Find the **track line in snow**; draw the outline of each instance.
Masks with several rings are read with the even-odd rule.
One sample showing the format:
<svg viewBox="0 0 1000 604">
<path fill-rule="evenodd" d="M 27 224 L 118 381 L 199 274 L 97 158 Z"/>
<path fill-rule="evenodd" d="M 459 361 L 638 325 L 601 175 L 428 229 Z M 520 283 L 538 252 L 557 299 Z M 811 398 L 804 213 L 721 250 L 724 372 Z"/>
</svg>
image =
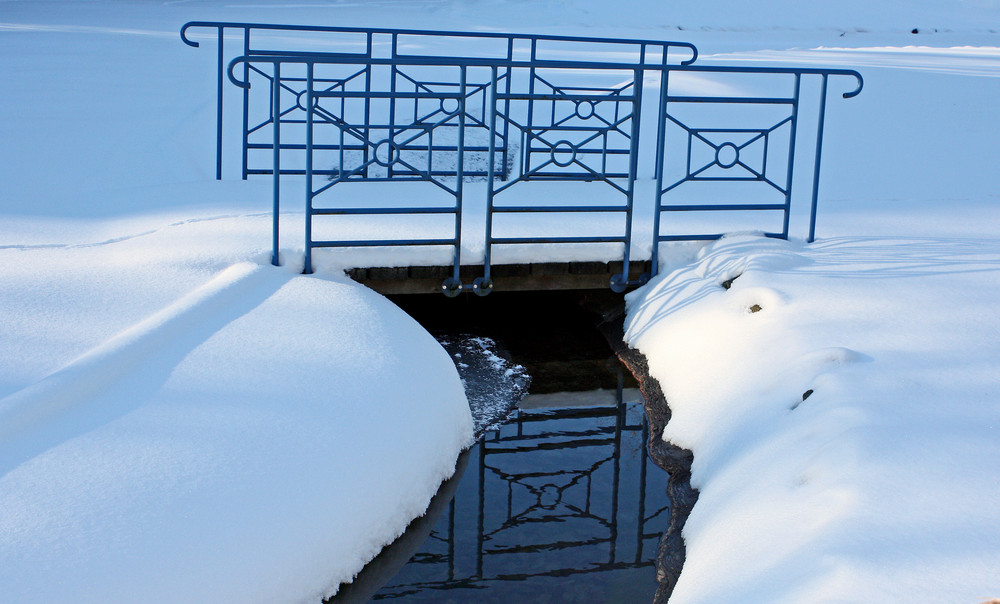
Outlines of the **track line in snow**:
<svg viewBox="0 0 1000 604">
<path fill-rule="evenodd" d="M 64 25 L 29 23 L 22 23 L 0 22 L 0 31 L 15 32 L 42 33 L 98 34 L 107 35 L 125 35 L 163 38 L 167 39 L 177 37 L 176 32 L 167 30 L 160 31 L 156 30 L 115 27 L 104 27 L 81 25 Z"/>
<path fill-rule="evenodd" d="M 700 61 L 734 63 L 750 62 L 755 63 L 767 62 L 846 67 L 854 69 L 875 68 L 903 69 L 945 74 L 978 77 L 1000 77 L 1000 47 L 969 47 L 885 46 L 853 48 L 821 47 L 811 49 L 763 50 L 701 56 Z"/>
<path fill-rule="evenodd" d="M 188 219 L 174 222 L 161 227 L 95 242 L 79 243 L 73 244 L 65 243 L 19 244 L 0 245 L 0 250 L 14 249 L 19 250 L 52 249 L 77 249 L 97 247 L 119 243 L 156 234 L 171 228 L 184 226 L 196 223 L 230 219 L 270 217 L 271 212 L 263 212 L 259 213 L 223 215 Z M 293 214 L 290 212 L 284 212 L 280 215 Z"/>
</svg>

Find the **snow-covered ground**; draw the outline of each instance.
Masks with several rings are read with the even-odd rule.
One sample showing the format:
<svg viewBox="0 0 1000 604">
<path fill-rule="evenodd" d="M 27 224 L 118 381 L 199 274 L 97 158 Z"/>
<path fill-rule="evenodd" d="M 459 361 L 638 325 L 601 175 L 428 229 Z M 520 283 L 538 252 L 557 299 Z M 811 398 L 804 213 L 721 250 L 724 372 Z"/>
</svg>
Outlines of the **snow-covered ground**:
<svg viewBox="0 0 1000 604">
<path fill-rule="evenodd" d="M 665 273 L 629 298 L 629 342 L 647 354 L 675 413 L 664 437 L 694 451 L 693 481 L 702 493 L 685 530 L 689 556 L 673 601 L 976 602 L 1000 595 L 1000 349 L 1000 180 L 1000 118 L 1000 4 L 996 0 L 840 2 L 690 3 L 506 0 L 377 0 L 369 2 L 86 2 L 0 1 L 0 472 L 0 593 L 4 601 L 315 601 L 353 573 L 422 509 L 472 432 L 465 396 L 449 357 L 421 328 L 385 300 L 338 275 L 331 265 L 310 277 L 269 265 L 269 182 L 214 181 L 214 56 L 180 43 L 179 26 L 194 19 L 505 31 L 674 39 L 696 43 L 703 63 L 820 65 L 859 68 L 867 83 L 859 98 L 830 101 L 817 243 L 809 245 L 734 235 L 717 243 L 664 250 Z M 285 252 L 294 257 L 298 230 L 291 220 Z"/>
</svg>

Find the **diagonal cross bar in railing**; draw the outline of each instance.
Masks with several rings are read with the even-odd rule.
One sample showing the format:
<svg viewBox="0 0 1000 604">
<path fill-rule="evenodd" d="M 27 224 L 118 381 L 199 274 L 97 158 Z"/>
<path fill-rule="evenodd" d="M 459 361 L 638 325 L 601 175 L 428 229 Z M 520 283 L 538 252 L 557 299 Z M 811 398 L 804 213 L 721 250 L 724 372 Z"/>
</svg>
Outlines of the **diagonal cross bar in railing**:
<svg viewBox="0 0 1000 604">
<path fill-rule="evenodd" d="M 401 59 L 461 57 L 471 52 L 478 58 L 508 60 L 561 60 L 584 51 L 633 55 L 642 63 L 671 55 L 671 63 L 690 64 L 697 59 L 697 48 L 691 43 L 634 39 L 596 38 L 573 36 L 371 28 L 203 21 L 193 21 L 185 24 L 180 31 L 182 42 L 193 47 L 200 47 L 200 42 L 192 38 L 195 31 L 206 30 L 215 38 L 217 49 L 217 68 L 216 179 L 222 178 L 223 135 L 224 74 L 227 64 L 234 56 L 289 55 L 296 54 L 287 46 L 298 43 L 314 52 L 336 53 L 361 59 L 387 58 L 393 60 Z M 250 172 L 247 155 L 250 148 L 247 136 L 252 127 L 249 121 L 249 93 L 244 89 L 242 100 L 243 108 L 242 175 L 244 180 Z M 239 49 L 235 54 L 226 55 L 225 44 L 226 39 L 232 39 Z M 241 79 L 247 82 L 252 68 L 247 63 Z"/>
<path fill-rule="evenodd" d="M 819 81 L 808 240 L 814 239 L 828 78 L 832 75 L 856 77 L 857 85 L 845 98 L 860 93 L 862 77 L 854 70 L 693 66 L 698 51 L 685 43 L 493 34 L 283 26 L 197 22 L 184 26 L 182 39 L 190 27 L 216 28 L 220 46 L 226 29 L 241 30 L 245 53 L 228 62 L 228 78 L 243 90 L 243 174 L 273 175 L 273 263 L 278 263 L 279 180 L 282 175 L 306 176 L 305 272 L 311 272 L 314 247 L 450 246 L 452 274 L 441 286 L 448 296 L 469 288 L 482 296 L 493 290 L 492 267 L 494 247 L 568 243 L 619 245 L 623 270 L 609 282 L 616 292 L 644 282 L 656 272 L 659 243 L 672 240 L 716 238 L 728 230 L 683 229 L 681 216 L 779 215 L 780 228 L 755 228 L 771 236 L 788 238 L 803 78 Z M 314 216 L 442 215 L 449 220 L 448 233 L 433 237 L 313 238 Z M 463 204 L 470 202 L 463 183 L 470 178 L 486 181 L 485 222 L 483 274 L 470 285 L 461 284 Z M 443 198 L 436 203 L 332 203 L 319 197 L 345 183 L 419 181 Z M 651 228 L 651 273 L 630 282 L 629 262 L 633 255 L 635 183 L 641 166 L 657 181 Z M 504 224 L 504 220 L 544 216 L 603 215 L 602 226 L 615 232 L 524 235 Z M 261 32 L 303 32 L 355 36 L 354 47 L 339 46 L 337 52 L 272 50 L 251 35 Z M 759 93 L 744 85 L 715 86 L 735 92 L 713 95 L 693 85 L 707 77 L 764 79 L 767 90 Z M 750 202 L 739 187 L 756 187 L 772 198 Z M 652 120 L 642 120 L 643 96 L 657 107 Z M 652 140 L 649 123 L 655 131 L 656 149 L 643 151 L 640 138 Z M 454 40 L 486 42 L 489 49 L 463 43 L 455 54 Z M 534 188 L 560 182 L 558 195 Z M 221 151 L 221 89 L 217 143 Z M 593 44 L 588 56 L 572 45 Z M 677 47 L 686 52 L 683 61 L 673 62 Z M 267 103 L 262 114 L 255 98 Z"/>
<path fill-rule="evenodd" d="M 499 86 L 498 67 L 492 67 L 492 86 L 494 102 L 490 104 L 489 123 L 514 131 L 520 141 L 520 159 L 504 180 L 489 176 L 487 197 L 484 275 L 473 282 L 474 292 L 487 293 L 492 290 L 491 261 L 494 246 L 565 243 L 622 243 L 622 272 L 612 278 L 610 286 L 620 292 L 629 285 L 632 215 L 637 164 L 643 71 L 635 65 L 609 65 L 600 70 L 601 83 L 591 66 L 567 65 L 542 69 L 535 65 L 525 66 L 503 65 L 504 77 L 508 82 L 522 73 L 527 86 L 517 90 Z M 593 235 L 496 235 L 497 220 L 506 217 L 542 213 L 567 216 L 598 213 L 616 218 L 617 233 Z M 508 191 L 516 192 L 527 184 L 541 182 L 576 182 L 588 187 L 587 202 L 550 199 L 538 193 L 524 201 L 504 202 Z"/>
<path fill-rule="evenodd" d="M 864 82 L 859 72 L 842 69 L 704 66 L 689 65 L 666 69 L 661 83 L 658 121 L 656 171 L 656 210 L 654 214 L 654 250 L 663 241 L 716 239 L 722 237 L 723 231 L 680 231 L 674 224 L 664 235 L 663 216 L 674 218 L 682 214 L 745 213 L 778 213 L 780 227 L 762 232 L 766 236 L 788 239 L 793 197 L 793 170 L 796 163 L 798 133 L 803 96 L 803 78 L 819 79 L 819 90 L 814 104 L 818 106 L 813 150 L 808 241 L 814 241 L 829 76 L 846 76 L 856 79 L 856 87 L 842 94 L 845 99 L 860 94 Z M 747 76 L 768 79 L 767 86 L 759 93 L 734 95 L 732 81 Z M 724 92 L 693 94 L 684 90 L 691 77 L 713 77 L 714 89 Z M 657 273 L 658 253 L 652 255 L 652 275 Z M 684 150 L 673 154 L 667 152 L 672 149 Z"/>
</svg>

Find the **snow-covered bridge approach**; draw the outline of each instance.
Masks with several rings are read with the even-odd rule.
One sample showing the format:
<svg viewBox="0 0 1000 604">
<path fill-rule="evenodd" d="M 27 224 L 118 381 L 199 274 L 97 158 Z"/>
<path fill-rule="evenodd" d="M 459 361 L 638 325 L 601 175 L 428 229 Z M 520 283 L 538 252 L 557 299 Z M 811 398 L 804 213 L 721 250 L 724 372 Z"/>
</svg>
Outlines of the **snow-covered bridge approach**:
<svg viewBox="0 0 1000 604">
<path fill-rule="evenodd" d="M 225 115 L 224 77 L 241 89 L 240 131 L 241 176 L 266 175 L 273 177 L 273 264 L 279 264 L 282 176 L 304 176 L 304 242 L 303 272 L 311 272 L 316 248 L 363 249 L 405 248 L 404 254 L 388 262 L 366 254 L 351 263 L 351 275 L 385 292 L 441 291 L 452 296 L 469 289 L 483 296 L 493 290 L 610 287 L 617 292 L 644 283 L 658 271 L 658 247 L 665 241 L 715 239 L 727 232 L 752 230 L 787 240 L 791 230 L 794 203 L 804 220 L 803 237 L 814 239 L 829 76 L 846 76 L 855 79 L 845 98 L 859 94 L 863 78 L 855 70 L 696 64 L 698 50 L 690 43 L 646 40 L 261 24 L 202 21 L 187 23 L 180 32 L 184 43 L 198 47 L 192 32 L 208 32 L 217 43 L 217 178 L 222 179 Z M 237 38 L 236 51 L 227 54 L 225 42 Z"/>
</svg>

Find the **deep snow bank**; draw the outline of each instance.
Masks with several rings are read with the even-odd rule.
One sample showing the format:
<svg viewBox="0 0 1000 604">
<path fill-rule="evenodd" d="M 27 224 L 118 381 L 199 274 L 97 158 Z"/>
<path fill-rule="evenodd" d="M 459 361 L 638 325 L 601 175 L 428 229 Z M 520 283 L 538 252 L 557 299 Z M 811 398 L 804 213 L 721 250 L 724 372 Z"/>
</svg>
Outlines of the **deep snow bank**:
<svg viewBox="0 0 1000 604">
<path fill-rule="evenodd" d="M 91 351 L 42 382 L 0 400 L 5 429 L 0 447 L 0 595 L 8 602 L 269 602 L 316 601 L 347 580 L 422 511 L 472 435 L 471 417 L 462 386 L 447 354 L 419 325 L 382 297 L 348 281 L 299 276 L 283 269 L 246 263 L 231 268 L 167 308 Z"/>
<path fill-rule="evenodd" d="M 670 603 L 717 602 L 736 596 L 747 602 L 978 602 L 997 595 L 1000 564 L 1000 509 L 995 502 L 1000 482 L 1000 382 L 994 361 L 1000 357 L 1000 327 L 995 303 L 1000 295 L 1000 243 L 995 239 L 833 238 L 809 246 L 740 235 L 707 246 L 693 262 L 655 280 L 628 298 L 627 341 L 648 357 L 651 374 L 659 380 L 673 413 L 662 438 L 693 451 L 692 483 L 701 493 L 684 530 L 688 556 Z"/>
</svg>

